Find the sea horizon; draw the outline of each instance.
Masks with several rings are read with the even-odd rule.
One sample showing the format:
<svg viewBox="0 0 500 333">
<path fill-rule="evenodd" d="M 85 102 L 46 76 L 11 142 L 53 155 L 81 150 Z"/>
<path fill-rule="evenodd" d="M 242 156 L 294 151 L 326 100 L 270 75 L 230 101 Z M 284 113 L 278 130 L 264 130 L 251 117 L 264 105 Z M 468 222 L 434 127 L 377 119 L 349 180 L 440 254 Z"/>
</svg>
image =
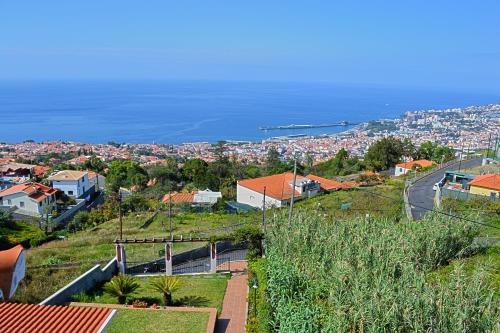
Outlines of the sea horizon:
<svg viewBox="0 0 500 333">
<path fill-rule="evenodd" d="M 352 127 L 330 127 L 286 130 L 262 131 L 259 127 L 285 126 L 292 124 L 308 124 L 312 125 L 341 122 L 359 123 L 387 118 L 396 118 L 408 111 L 455 108 L 500 103 L 500 93 L 460 92 L 403 88 L 321 82 L 167 80 L 57 80 L 51 81 L 37 80 L 33 81 L 0 81 L 0 142 L 14 143 L 29 140 L 40 141 L 69 141 L 89 143 L 106 143 L 111 141 L 131 144 L 138 143 L 177 144 L 189 142 L 246 141 L 257 142 L 270 137 L 302 134 L 312 136 L 336 134 Z"/>
</svg>

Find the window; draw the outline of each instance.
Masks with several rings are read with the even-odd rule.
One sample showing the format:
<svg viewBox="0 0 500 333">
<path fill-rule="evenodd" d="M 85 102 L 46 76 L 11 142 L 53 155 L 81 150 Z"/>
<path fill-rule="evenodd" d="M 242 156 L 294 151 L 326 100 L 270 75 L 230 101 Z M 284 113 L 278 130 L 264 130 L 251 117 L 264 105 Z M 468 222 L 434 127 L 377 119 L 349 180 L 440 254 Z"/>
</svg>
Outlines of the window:
<svg viewBox="0 0 500 333">
<path fill-rule="evenodd" d="M 68 191 L 68 195 L 73 195 L 73 191 Z"/>
<path fill-rule="evenodd" d="M 9 206 L 13 204 L 12 203 L 11 199 L 9 199 L 8 198 L 7 203 Z"/>
<path fill-rule="evenodd" d="M 25 203 L 22 201 L 20 201 L 20 207 L 25 207 Z"/>
</svg>

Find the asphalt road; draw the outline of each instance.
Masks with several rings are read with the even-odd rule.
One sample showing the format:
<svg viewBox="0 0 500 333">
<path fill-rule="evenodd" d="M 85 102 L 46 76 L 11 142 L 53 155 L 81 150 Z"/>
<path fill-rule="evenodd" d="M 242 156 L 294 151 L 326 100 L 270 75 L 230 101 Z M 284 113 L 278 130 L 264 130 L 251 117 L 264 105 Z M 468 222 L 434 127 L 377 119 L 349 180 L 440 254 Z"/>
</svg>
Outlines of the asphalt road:
<svg viewBox="0 0 500 333">
<path fill-rule="evenodd" d="M 411 212 L 414 219 L 421 219 L 428 210 L 434 208 L 434 197 L 435 193 L 432 189 L 435 183 L 442 179 L 446 170 L 458 170 L 459 164 L 458 162 L 453 165 L 429 175 L 419 180 L 412 185 L 409 190 L 409 201 L 411 208 Z M 480 158 L 467 161 L 462 161 L 461 165 L 461 169 L 469 168 L 473 167 L 480 166 L 483 159 Z M 420 207 L 415 207 L 416 205 Z"/>
</svg>

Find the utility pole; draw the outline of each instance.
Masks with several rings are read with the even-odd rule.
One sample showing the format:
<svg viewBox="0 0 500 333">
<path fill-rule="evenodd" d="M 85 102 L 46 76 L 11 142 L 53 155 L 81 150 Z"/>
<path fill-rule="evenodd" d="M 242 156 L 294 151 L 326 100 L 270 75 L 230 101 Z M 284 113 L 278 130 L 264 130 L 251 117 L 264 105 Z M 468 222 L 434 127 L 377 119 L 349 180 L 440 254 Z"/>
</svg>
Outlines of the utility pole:
<svg viewBox="0 0 500 333">
<path fill-rule="evenodd" d="M 263 237 L 261 240 L 261 253 L 264 258 L 265 256 L 265 248 L 264 244 L 266 233 L 266 186 L 264 186 L 263 193 L 263 197 L 262 216 L 263 232 L 264 236 Z"/>
<path fill-rule="evenodd" d="M 118 192 L 119 213 L 119 217 L 120 231 L 120 240 L 124 239 L 123 238 L 123 233 L 122 208 L 122 198 L 120 190 Z"/>
<path fill-rule="evenodd" d="M 297 159 L 295 155 L 294 162 L 294 168 L 292 186 L 292 191 L 290 205 L 289 209 L 288 224 L 290 227 L 291 223 L 292 215 L 294 199 L 295 195 L 296 178 L 297 170 Z"/>
<path fill-rule="evenodd" d="M 459 173 L 461 169 L 461 165 L 463 156 L 464 142 L 462 142 L 461 150 L 459 158 L 459 164 L 458 171 Z"/>
<path fill-rule="evenodd" d="M 172 196 L 170 192 L 169 193 L 169 216 L 170 232 L 170 237 L 172 240 Z"/>
<path fill-rule="evenodd" d="M 262 220 L 264 235 L 266 234 L 266 186 L 264 186 L 263 193 L 263 198 L 262 215 Z"/>
<path fill-rule="evenodd" d="M 489 153 L 491 141 L 491 134 L 490 132 L 489 137 L 487 151 L 486 158 L 489 158 Z"/>
</svg>

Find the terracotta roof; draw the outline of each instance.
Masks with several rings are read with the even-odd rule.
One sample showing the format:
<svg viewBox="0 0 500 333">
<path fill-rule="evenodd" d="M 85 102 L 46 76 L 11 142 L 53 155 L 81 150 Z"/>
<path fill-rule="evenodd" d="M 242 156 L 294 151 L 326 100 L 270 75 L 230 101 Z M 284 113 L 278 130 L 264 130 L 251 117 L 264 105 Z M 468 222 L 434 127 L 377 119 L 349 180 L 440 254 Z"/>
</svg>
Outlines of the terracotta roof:
<svg viewBox="0 0 500 333">
<path fill-rule="evenodd" d="M 170 203 L 170 199 L 173 204 L 188 203 L 193 203 L 195 193 L 193 192 L 183 193 L 185 192 L 178 193 L 180 192 L 173 192 L 169 194 L 167 194 L 164 196 L 162 201 L 165 203 Z"/>
<path fill-rule="evenodd" d="M 309 179 L 314 180 L 320 183 L 320 185 L 321 189 L 329 191 L 330 190 L 335 190 L 341 188 L 342 183 L 314 175 L 307 175 L 306 177 Z"/>
<path fill-rule="evenodd" d="M 49 177 L 48 180 L 62 181 L 67 180 L 78 180 L 87 175 L 87 171 L 66 170 L 63 170 Z"/>
<path fill-rule="evenodd" d="M 31 198 L 39 202 L 52 195 L 56 193 L 58 190 L 49 187 L 35 182 L 30 182 L 28 183 L 16 185 L 5 190 L 0 193 L 0 197 L 14 194 L 19 192 L 23 192 Z"/>
<path fill-rule="evenodd" d="M 35 166 L 33 169 L 33 174 L 38 177 L 42 176 L 46 174 L 50 171 L 51 168 L 47 166 Z"/>
<path fill-rule="evenodd" d="M 434 165 L 436 164 L 432 161 L 426 160 L 417 160 L 413 161 L 403 163 L 397 164 L 396 163 L 396 167 L 401 167 L 407 169 L 412 169 L 414 165 L 415 166 L 418 166 L 423 168 L 425 167 L 429 167 Z"/>
<path fill-rule="evenodd" d="M 100 332 L 114 314 L 114 310 L 106 308 L 93 308 L 41 305 L 10 303 L 0 303 L 1 332 L 6 333 L 32 332 L 43 333 L 75 332 L 82 333 L 95 333 Z"/>
<path fill-rule="evenodd" d="M 262 194 L 266 186 L 266 196 L 268 196 L 280 200 L 287 200 L 291 198 L 292 194 L 292 188 L 290 184 L 293 180 L 293 173 L 289 172 L 285 173 L 252 179 L 238 181 L 238 185 L 242 186 Z M 301 180 L 306 179 L 302 176 L 297 175 L 296 180 L 298 183 Z M 295 191 L 294 197 L 297 198 L 301 197 L 299 192 Z"/>
<path fill-rule="evenodd" d="M 11 291 L 12 279 L 16 266 L 18 259 L 21 254 L 23 250 L 23 245 L 18 245 L 10 249 L 2 251 L 0 251 L 0 289 L 2 290 L 4 298 L 9 298 Z"/>
<path fill-rule="evenodd" d="M 471 182 L 470 180 L 469 185 L 485 188 L 489 189 L 500 190 L 500 175 L 498 174 L 484 174 L 486 175 L 482 175 L 476 176 Z"/>
</svg>

